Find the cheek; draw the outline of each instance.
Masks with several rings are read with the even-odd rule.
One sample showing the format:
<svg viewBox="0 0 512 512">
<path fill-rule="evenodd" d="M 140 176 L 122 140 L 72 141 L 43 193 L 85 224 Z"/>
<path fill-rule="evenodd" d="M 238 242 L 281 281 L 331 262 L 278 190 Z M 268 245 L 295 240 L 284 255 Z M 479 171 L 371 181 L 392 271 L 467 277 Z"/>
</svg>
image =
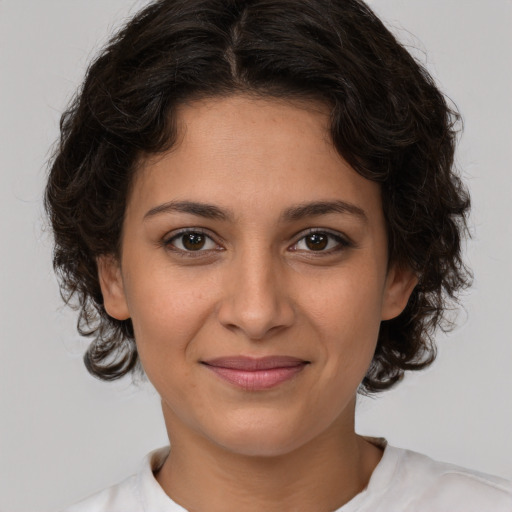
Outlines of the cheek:
<svg viewBox="0 0 512 512">
<path fill-rule="evenodd" d="M 318 333 L 322 354 L 327 369 L 332 378 L 347 378 L 347 374 L 354 374 L 354 379 L 360 374 L 365 374 L 373 356 L 379 332 L 382 303 L 382 286 L 379 274 L 368 268 L 364 271 L 357 269 L 348 269 L 337 276 L 330 276 L 329 280 L 321 286 L 310 288 L 311 292 L 307 294 L 307 302 L 303 304 L 303 309 L 307 311 L 307 316 L 311 331 Z"/>
<path fill-rule="evenodd" d="M 367 326 L 371 331 L 380 325 L 380 319 L 383 296 L 382 292 L 383 286 L 378 274 L 369 269 L 364 270 L 347 268 L 336 274 L 331 274 L 316 286 L 308 286 L 308 293 L 304 294 L 303 303 L 304 310 L 308 311 L 308 316 L 321 330 L 355 335 L 359 332 L 365 332 Z"/>
<path fill-rule="evenodd" d="M 136 342 L 141 360 L 146 370 L 151 372 L 150 367 L 161 365 L 172 365 L 177 366 L 179 361 L 186 357 L 193 357 L 193 347 L 190 343 L 206 321 L 210 313 L 213 299 L 209 293 L 207 287 L 199 286 L 197 282 L 173 276 L 154 273 L 136 281 L 128 280 L 125 287 L 128 299 L 128 304 L 134 328 Z"/>
</svg>

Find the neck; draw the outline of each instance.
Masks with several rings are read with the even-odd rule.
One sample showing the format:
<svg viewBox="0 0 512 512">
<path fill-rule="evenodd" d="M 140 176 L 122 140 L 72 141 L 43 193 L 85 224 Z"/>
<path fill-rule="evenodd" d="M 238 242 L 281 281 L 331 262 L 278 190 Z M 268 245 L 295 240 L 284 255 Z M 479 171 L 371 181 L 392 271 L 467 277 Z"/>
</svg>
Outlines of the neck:
<svg viewBox="0 0 512 512">
<path fill-rule="evenodd" d="M 366 441 L 354 432 L 353 417 L 336 421 L 328 430 L 306 444 L 286 454 L 275 456 L 248 456 L 231 451 L 180 425 L 164 405 L 164 414 L 171 444 L 170 455 L 156 476 L 160 485 L 173 500 L 188 510 L 216 512 L 249 512 L 265 510 L 270 512 L 286 510 L 321 511 L 331 511 L 340 507 L 365 488 L 374 469 L 382 455 L 381 450 Z"/>
</svg>

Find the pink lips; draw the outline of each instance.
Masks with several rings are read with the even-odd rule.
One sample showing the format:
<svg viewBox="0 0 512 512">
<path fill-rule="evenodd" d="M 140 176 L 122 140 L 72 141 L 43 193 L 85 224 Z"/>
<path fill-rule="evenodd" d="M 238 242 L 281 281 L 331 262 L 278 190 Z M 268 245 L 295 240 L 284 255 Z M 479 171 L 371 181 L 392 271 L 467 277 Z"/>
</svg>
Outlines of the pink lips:
<svg viewBox="0 0 512 512">
<path fill-rule="evenodd" d="M 271 356 L 260 358 L 253 358 L 241 356 L 232 356 L 203 361 L 205 367 L 217 374 L 219 377 L 245 390 L 250 391 L 266 390 L 276 386 L 290 379 L 303 370 L 309 361 L 287 356 Z"/>
</svg>

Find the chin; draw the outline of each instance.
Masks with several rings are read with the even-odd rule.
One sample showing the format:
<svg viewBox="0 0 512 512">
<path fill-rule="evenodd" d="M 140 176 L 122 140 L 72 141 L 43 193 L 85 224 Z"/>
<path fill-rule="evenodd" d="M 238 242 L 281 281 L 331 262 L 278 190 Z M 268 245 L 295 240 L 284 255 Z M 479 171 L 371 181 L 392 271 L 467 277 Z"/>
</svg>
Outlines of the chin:
<svg viewBox="0 0 512 512">
<path fill-rule="evenodd" d="M 266 422 L 260 418 L 256 421 L 246 422 L 222 428 L 215 434 L 210 431 L 210 438 L 225 450 L 234 454 L 255 457 L 277 457 L 290 453 L 304 445 L 314 437 L 314 433 L 304 429 L 304 425 L 290 425 L 285 422 L 273 421 Z"/>
</svg>

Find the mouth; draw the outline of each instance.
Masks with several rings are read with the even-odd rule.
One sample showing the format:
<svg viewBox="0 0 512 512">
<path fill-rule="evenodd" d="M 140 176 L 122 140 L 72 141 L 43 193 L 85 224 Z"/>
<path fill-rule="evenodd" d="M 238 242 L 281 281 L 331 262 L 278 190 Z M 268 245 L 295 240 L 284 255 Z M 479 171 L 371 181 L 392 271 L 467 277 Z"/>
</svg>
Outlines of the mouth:
<svg viewBox="0 0 512 512">
<path fill-rule="evenodd" d="M 304 369 L 310 362 L 298 358 L 287 356 L 269 356 L 261 358 L 254 358 L 242 356 L 230 356 L 203 361 L 201 362 L 204 366 L 225 381 L 246 391 L 258 391 L 273 388 L 291 379 L 304 370 Z"/>
</svg>

